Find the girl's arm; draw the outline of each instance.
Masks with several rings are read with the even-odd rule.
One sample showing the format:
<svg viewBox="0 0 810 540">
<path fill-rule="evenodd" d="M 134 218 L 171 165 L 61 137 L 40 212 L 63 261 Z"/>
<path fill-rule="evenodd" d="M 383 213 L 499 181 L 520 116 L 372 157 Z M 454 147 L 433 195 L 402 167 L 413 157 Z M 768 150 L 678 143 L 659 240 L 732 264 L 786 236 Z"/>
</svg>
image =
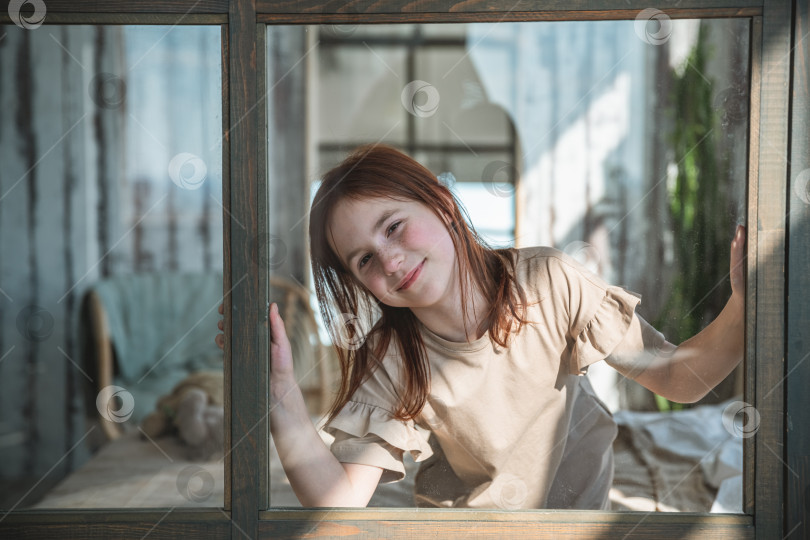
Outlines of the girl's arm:
<svg viewBox="0 0 810 540">
<path fill-rule="evenodd" d="M 739 225 L 731 245 L 730 272 L 732 295 L 718 317 L 700 332 L 677 347 L 667 342 L 659 351 L 648 351 L 629 362 L 623 361 L 613 365 L 621 372 L 656 393 L 672 401 L 690 403 L 698 401 L 725 378 L 742 360 L 744 351 L 744 256 L 746 229 Z M 615 352 L 621 356 L 621 343 Z"/>
<path fill-rule="evenodd" d="M 294 378 L 291 348 L 276 303 L 270 308 L 271 340 L 270 414 L 271 432 L 283 467 L 298 499 L 304 507 L 345 507 L 350 506 L 365 507 L 376 489 L 383 471 L 380 467 L 358 464 L 340 463 L 322 440 L 309 417 L 301 391 Z M 224 346 L 224 337 L 221 333 L 216 340 L 220 347 Z"/>
<path fill-rule="evenodd" d="M 271 430 L 280 459 L 296 496 L 304 507 L 323 506 L 366 506 L 375 490 L 383 471 L 380 467 L 357 464 L 341 464 L 326 446 L 318 434 L 308 415 L 302 393 L 295 380 L 290 345 L 277 306 L 274 302 L 270 308 L 271 340 L 270 419 Z"/>
</svg>

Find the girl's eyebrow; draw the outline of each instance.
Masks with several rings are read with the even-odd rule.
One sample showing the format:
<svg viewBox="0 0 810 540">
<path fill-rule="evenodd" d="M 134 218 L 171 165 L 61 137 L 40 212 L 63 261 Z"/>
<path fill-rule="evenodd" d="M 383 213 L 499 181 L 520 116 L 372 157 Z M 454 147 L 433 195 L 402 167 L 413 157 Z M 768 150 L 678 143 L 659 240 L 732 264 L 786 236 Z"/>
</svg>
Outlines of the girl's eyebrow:
<svg viewBox="0 0 810 540">
<path fill-rule="evenodd" d="M 383 212 L 379 217 L 375 223 L 372 230 L 373 233 L 376 233 L 384 223 L 387 220 L 396 212 L 396 209 L 390 209 Z M 348 267 L 353 259 L 359 252 L 363 251 L 363 248 L 357 248 L 348 254 L 346 261 L 347 262 L 346 266 Z"/>
</svg>

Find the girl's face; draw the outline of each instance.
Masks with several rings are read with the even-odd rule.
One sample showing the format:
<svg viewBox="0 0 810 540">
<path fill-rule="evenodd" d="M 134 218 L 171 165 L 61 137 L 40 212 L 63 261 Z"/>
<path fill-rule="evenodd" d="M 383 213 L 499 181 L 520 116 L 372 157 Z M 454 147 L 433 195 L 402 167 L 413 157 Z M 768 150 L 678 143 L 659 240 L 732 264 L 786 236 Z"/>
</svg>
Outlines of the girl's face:
<svg viewBox="0 0 810 540">
<path fill-rule="evenodd" d="M 361 200 L 343 199 L 336 204 L 329 225 L 329 239 L 331 247 L 358 281 L 381 302 L 392 307 L 424 308 L 449 299 L 456 274 L 454 245 L 444 223 L 424 203 L 375 197 Z"/>
</svg>

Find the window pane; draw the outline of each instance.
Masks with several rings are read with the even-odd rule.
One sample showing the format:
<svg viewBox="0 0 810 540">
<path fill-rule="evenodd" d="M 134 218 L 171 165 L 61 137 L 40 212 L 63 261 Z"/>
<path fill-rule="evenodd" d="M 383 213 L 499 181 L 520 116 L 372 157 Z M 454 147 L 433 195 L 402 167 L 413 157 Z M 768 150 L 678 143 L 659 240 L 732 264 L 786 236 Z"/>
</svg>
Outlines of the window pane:
<svg viewBox="0 0 810 540">
<path fill-rule="evenodd" d="M 321 109 L 317 119 L 324 143 L 343 144 L 350 142 L 381 139 L 400 144 L 405 140 L 406 129 L 405 114 L 401 107 L 385 98 L 397 89 L 399 84 L 397 73 L 404 72 L 405 52 L 397 48 L 380 48 L 371 51 L 361 45 L 338 45 L 318 51 L 319 64 L 319 83 L 317 88 Z"/>
<path fill-rule="evenodd" d="M 314 28 L 273 26 L 267 27 L 269 224 L 274 254 L 267 275 L 280 287 L 273 296 L 295 321 L 316 320 L 316 324 L 291 324 L 295 370 L 313 423 L 321 428 L 339 380 L 337 352 L 321 320 L 310 269 L 308 235 L 311 202 L 324 174 L 359 144 L 390 144 L 417 160 L 451 190 L 468 210 L 471 223 L 494 248 L 550 246 L 567 254 L 604 280 L 644 297 L 636 312 L 676 344 L 695 334 L 715 318 L 729 297 L 729 246 L 735 226 L 744 221 L 748 147 L 749 19 L 669 20 L 664 16 L 645 21 L 615 21 L 429 25 L 368 25 Z M 471 423 L 468 431 L 433 422 L 449 399 L 466 393 L 469 386 L 444 394 L 433 392 L 406 439 L 431 438 L 434 451 L 443 450 L 447 460 L 416 462 L 412 453 L 372 430 L 392 447 L 354 440 L 358 463 L 377 464 L 404 449 L 404 480 L 378 485 L 370 506 L 469 505 L 474 493 L 498 491 L 479 506 L 498 508 L 583 507 L 587 487 L 602 478 L 605 507 L 631 511 L 741 511 L 741 438 L 733 426 L 742 391 L 740 368 L 715 388 L 696 406 L 680 408 L 621 375 L 602 361 L 587 370 L 600 417 L 598 424 L 614 434 L 591 446 L 576 440 L 576 422 L 549 420 L 544 428 L 561 435 L 555 448 L 537 451 L 540 459 L 561 451 L 554 477 L 570 480 L 563 491 L 539 490 L 540 474 L 520 475 L 489 477 L 511 453 L 486 461 L 486 440 L 469 435 L 489 430 L 491 422 Z M 269 506 L 299 506 L 275 448 L 271 445 Z M 600 449 L 596 469 L 573 464 L 576 446 Z M 497 406 L 483 389 L 459 407 L 462 413 Z M 437 467 L 463 477 L 430 484 Z M 498 409 L 506 420 L 527 411 Z M 401 477 L 400 470 L 387 469 L 383 480 Z M 332 434 L 318 431 L 326 447 L 332 443 Z M 498 444 L 512 448 L 520 443 L 506 438 Z M 549 440 L 550 434 L 539 429 L 536 440 Z M 373 318 L 381 309 L 371 296 Z M 473 474 L 476 458 L 484 472 Z"/>
<path fill-rule="evenodd" d="M 214 342 L 222 289 L 222 117 L 220 28 L 184 26 L 44 26 L 30 30 L 3 25 L 0 58 L 4 74 L 0 96 L 6 114 L 0 115 L 0 248 L 3 254 L 0 281 L 0 475 L 3 479 L 2 509 L 223 506 L 223 355 Z"/>
</svg>

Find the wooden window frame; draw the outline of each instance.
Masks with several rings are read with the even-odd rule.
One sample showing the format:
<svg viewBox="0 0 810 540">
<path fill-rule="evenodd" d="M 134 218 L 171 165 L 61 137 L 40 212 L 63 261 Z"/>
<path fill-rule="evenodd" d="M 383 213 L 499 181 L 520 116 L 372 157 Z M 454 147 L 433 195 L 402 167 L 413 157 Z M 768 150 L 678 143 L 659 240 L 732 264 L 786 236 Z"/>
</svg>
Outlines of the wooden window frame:
<svg viewBox="0 0 810 540">
<path fill-rule="evenodd" d="M 810 436 L 797 429 L 810 419 L 810 399 L 801 381 L 810 379 L 810 362 L 804 363 L 810 343 L 810 234 L 798 234 L 810 224 L 810 206 L 797 190 L 810 170 L 808 77 L 810 61 L 807 54 L 792 54 L 797 45 L 804 47 L 810 19 L 807 2 L 736 0 L 662 2 L 657 7 L 673 18 L 747 17 L 751 19 L 749 163 L 745 397 L 761 413 L 757 436 L 745 440 L 744 515 L 563 511 L 500 511 L 401 509 L 369 509 L 265 510 L 268 490 L 268 438 L 266 368 L 261 352 L 267 350 L 266 283 L 257 266 L 258 241 L 267 223 L 264 82 L 265 24 L 452 22 L 631 19 L 651 4 L 634 0 L 574 0 L 567 2 L 520 0 L 392 0 L 318 1 L 310 0 L 151 0 L 135 2 L 108 2 L 85 0 L 46 0 L 46 24 L 189 24 L 222 26 L 223 151 L 224 251 L 225 307 L 231 313 L 225 331 L 231 337 L 225 354 L 226 392 L 226 442 L 231 448 L 225 463 L 225 504 L 221 509 L 22 510 L 2 515 L 0 536 L 11 538 L 70 537 L 99 538 L 228 538 L 348 536 L 374 538 L 478 536 L 552 538 L 745 538 L 780 539 L 800 529 L 810 500 L 804 471 L 808 470 Z M 10 23 L 6 8 L 0 15 L 4 24 Z"/>
</svg>

